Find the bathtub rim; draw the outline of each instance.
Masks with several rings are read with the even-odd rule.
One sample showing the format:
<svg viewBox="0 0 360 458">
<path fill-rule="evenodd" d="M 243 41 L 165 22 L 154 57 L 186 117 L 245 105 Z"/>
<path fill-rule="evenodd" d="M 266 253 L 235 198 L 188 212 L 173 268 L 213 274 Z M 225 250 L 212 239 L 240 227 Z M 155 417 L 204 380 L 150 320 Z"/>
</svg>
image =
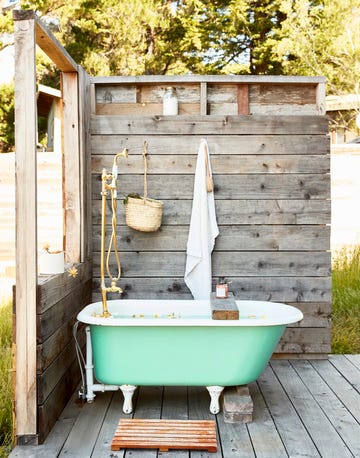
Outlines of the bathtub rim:
<svg viewBox="0 0 360 458">
<path fill-rule="evenodd" d="M 181 319 L 163 318 L 159 319 L 155 318 L 116 318 L 112 316 L 107 318 L 92 316 L 93 311 L 98 313 L 102 311 L 102 302 L 97 302 L 91 303 L 81 310 L 77 316 L 77 320 L 85 324 L 103 326 L 130 326 L 134 327 L 149 326 L 154 326 L 158 327 L 167 326 L 177 327 L 188 326 L 233 326 L 237 327 L 252 326 L 268 326 L 287 325 L 303 320 L 303 313 L 297 308 L 291 305 L 278 302 L 250 300 L 236 300 L 240 315 L 240 320 L 214 320 L 211 318 L 210 305 L 210 300 L 195 300 L 165 299 L 160 300 L 154 299 L 145 300 L 143 299 L 120 299 L 107 301 L 108 307 L 110 313 L 115 313 L 114 309 L 118 303 L 129 307 L 135 306 L 137 309 L 142 304 L 147 307 L 161 303 L 170 303 L 178 309 L 182 305 L 190 306 L 196 303 L 202 311 L 206 310 L 208 315 L 204 318 L 179 318 Z M 268 309 L 259 312 L 260 317 L 251 317 L 251 310 L 245 312 L 247 318 L 243 317 L 244 311 L 244 307 L 255 307 L 255 305 Z M 273 308 L 269 314 L 269 305 Z"/>
</svg>

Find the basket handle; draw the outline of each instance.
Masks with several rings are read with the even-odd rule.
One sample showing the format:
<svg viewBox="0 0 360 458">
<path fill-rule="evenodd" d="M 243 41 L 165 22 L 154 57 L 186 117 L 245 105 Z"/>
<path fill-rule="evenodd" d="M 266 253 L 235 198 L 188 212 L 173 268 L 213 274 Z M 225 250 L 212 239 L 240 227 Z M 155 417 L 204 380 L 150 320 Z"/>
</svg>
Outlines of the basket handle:
<svg viewBox="0 0 360 458">
<path fill-rule="evenodd" d="M 146 139 L 143 144 L 143 152 L 144 170 L 144 199 L 148 198 L 147 197 L 147 158 L 148 152 L 147 143 Z"/>
</svg>

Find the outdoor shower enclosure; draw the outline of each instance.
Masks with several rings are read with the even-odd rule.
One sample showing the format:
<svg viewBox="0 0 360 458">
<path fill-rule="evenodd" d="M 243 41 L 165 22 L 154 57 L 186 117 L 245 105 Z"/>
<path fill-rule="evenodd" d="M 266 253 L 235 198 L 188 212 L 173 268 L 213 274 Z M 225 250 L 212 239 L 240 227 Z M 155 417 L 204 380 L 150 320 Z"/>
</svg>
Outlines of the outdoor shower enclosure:
<svg viewBox="0 0 360 458">
<path fill-rule="evenodd" d="M 127 146 L 130 156 L 119 164 L 118 243 L 122 266 L 121 286 L 127 299 L 191 299 L 183 280 L 197 150 L 201 138 L 207 138 L 212 164 L 217 217 L 220 231 L 213 254 L 213 282 L 221 275 L 231 281 L 230 287 L 237 299 L 285 302 L 300 308 L 304 315 L 302 322 L 287 329 L 276 350 L 277 356 L 324 357 L 330 350 L 331 285 L 330 272 L 330 165 L 328 123 L 325 114 L 325 81 L 322 77 L 244 76 L 148 76 L 90 77 L 71 58 L 31 11 L 15 11 L 16 79 L 17 268 L 15 317 L 16 373 L 15 411 L 18 443 L 35 443 L 43 441 L 76 387 L 80 377 L 74 350 L 71 329 L 77 314 L 88 302 L 100 300 L 99 283 L 101 198 L 101 169 L 111 167 L 113 156 Z M 39 279 L 37 275 L 36 207 L 36 115 L 35 57 L 36 43 L 44 50 L 61 71 L 63 123 L 65 249 L 69 260 L 78 268 L 78 275 L 72 278 L 67 273 Z M 142 146 L 145 139 L 148 144 L 148 195 L 164 202 L 162 227 L 155 233 L 138 233 L 125 225 L 123 195 L 143 192 Z M 162 116 L 162 96 L 167 86 L 175 87 L 179 102 L 179 116 Z"/>
</svg>

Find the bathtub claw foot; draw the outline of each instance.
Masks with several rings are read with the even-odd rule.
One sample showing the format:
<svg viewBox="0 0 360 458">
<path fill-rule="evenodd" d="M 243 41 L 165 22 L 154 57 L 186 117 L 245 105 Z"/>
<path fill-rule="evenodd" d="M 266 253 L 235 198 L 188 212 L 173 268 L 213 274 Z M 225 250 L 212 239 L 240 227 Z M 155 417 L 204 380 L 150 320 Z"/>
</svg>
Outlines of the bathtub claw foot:
<svg viewBox="0 0 360 458">
<path fill-rule="evenodd" d="M 126 415 L 132 413 L 133 409 L 132 398 L 135 391 L 137 387 L 132 385 L 121 385 L 120 388 L 124 396 L 123 411 Z"/>
<path fill-rule="evenodd" d="M 220 410 L 219 401 L 220 396 L 224 388 L 225 387 L 219 386 L 208 386 L 206 387 L 209 393 L 211 398 L 210 407 L 210 412 L 213 414 L 218 414 Z"/>
</svg>

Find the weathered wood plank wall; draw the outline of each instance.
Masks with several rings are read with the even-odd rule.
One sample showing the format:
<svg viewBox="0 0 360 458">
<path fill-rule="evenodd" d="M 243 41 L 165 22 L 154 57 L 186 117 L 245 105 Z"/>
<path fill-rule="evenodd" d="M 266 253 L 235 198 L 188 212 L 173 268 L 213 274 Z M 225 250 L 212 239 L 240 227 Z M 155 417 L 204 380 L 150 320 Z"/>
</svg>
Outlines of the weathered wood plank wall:
<svg viewBox="0 0 360 458">
<path fill-rule="evenodd" d="M 90 88 L 87 74 L 80 67 L 77 73 L 63 75 L 62 81 L 68 80 L 62 87 L 63 105 L 67 105 L 67 118 L 73 121 L 64 126 L 64 163 L 68 162 L 64 175 L 65 187 L 65 232 L 66 236 L 65 243 L 67 258 L 77 269 L 78 273 L 74 278 L 66 272 L 58 276 L 43 277 L 39 278 L 37 309 L 37 390 L 39 441 L 43 441 L 59 416 L 66 403 L 77 387 L 80 379 L 80 373 L 75 351 L 75 344 L 73 336 L 73 326 L 80 310 L 91 301 L 92 283 L 92 249 L 90 187 L 90 158 L 89 133 L 90 109 L 88 93 Z M 84 333 L 79 333 L 79 344 L 84 347 Z M 71 98 L 72 104 L 68 103 Z"/>
<path fill-rule="evenodd" d="M 111 168 L 113 155 L 125 147 L 129 148 L 129 158 L 119 163 L 119 196 L 134 192 L 143 194 L 143 178 L 142 145 L 145 139 L 149 144 L 148 196 L 164 201 L 163 225 L 158 232 L 149 234 L 134 231 L 125 225 L 124 208 L 120 198 L 118 206 L 118 242 L 122 263 L 122 287 L 126 298 L 192 298 L 183 280 L 186 256 L 186 247 L 192 203 L 195 163 L 200 139 L 204 136 L 208 141 L 214 178 L 217 217 L 220 231 L 213 255 L 213 283 L 220 276 L 226 276 L 231 283 L 230 288 L 237 298 L 279 301 L 297 305 L 306 316 L 300 324 L 288 328 L 277 349 L 278 354 L 324 354 L 330 351 L 331 286 L 330 273 L 330 158 L 327 120 L 322 114 L 318 87 L 322 83 L 315 79 L 283 81 L 278 85 L 275 77 L 262 82 L 250 81 L 247 88 L 249 115 L 237 115 L 238 110 L 244 108 L 243 80 L 227 84 L 225 80 L 197 81 L 174 79 L 172 84 L 140 79 L 135 80 L 93 79 L 95 100 L 91 128 L 94 270 L 94 300 L 100 300 L 99 289 L 101 190 L 100 174 L 103 167 Z M 180 116 L 166 117 L 161 115 L 161 98 L 166 85 L 175 86 L 180 102 Z M 199 114 L 205 107 L 207 115 Z M 205 102 L 200 97 L 208 96 Z"/>
</svg>

